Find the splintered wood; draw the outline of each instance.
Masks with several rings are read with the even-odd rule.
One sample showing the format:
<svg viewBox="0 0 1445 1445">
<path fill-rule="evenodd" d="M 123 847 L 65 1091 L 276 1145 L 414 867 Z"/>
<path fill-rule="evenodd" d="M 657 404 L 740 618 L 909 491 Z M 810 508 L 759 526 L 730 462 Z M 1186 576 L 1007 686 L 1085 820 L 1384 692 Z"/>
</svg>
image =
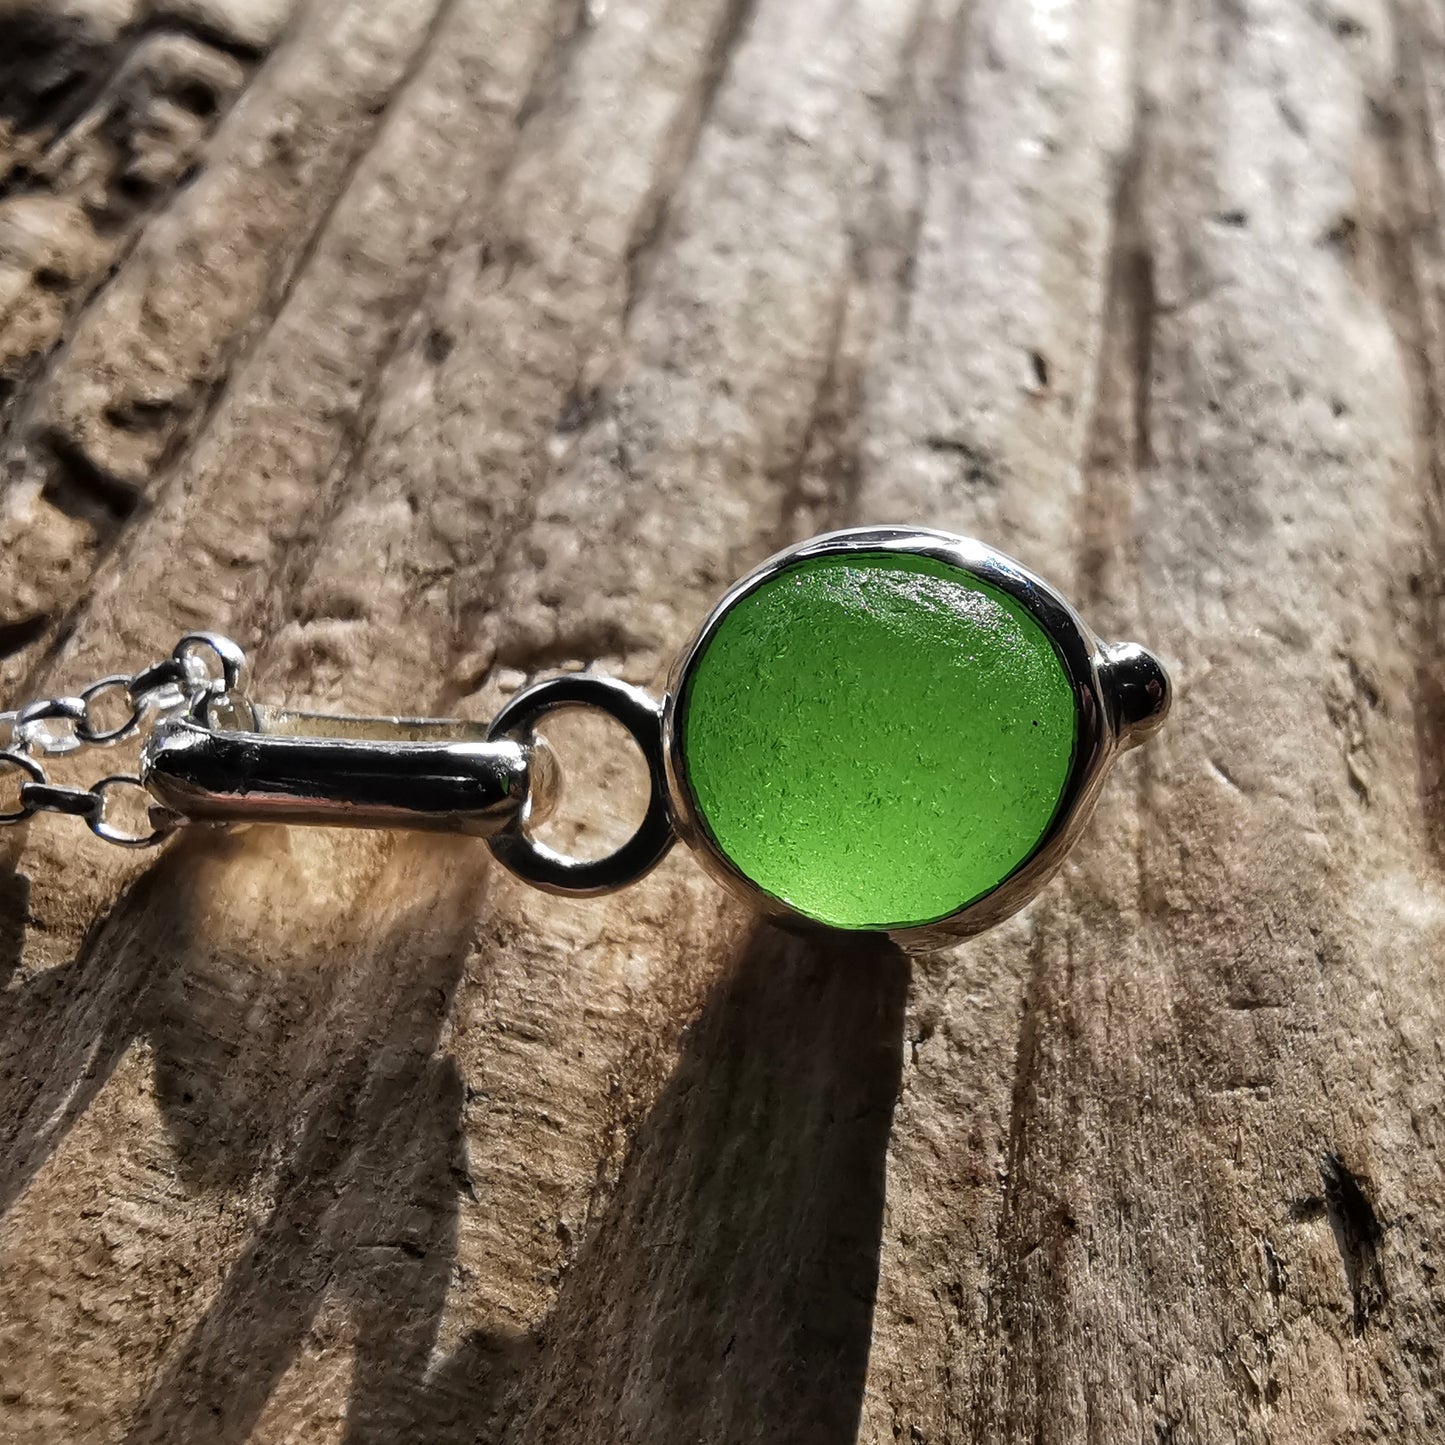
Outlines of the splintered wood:
<svg viewBox="0 0 1445 1445">
<path fill-rule="evenodd" d="M 1206 1445 L 1445 1440 L 1445 975 L 1445 15 L 1425 0 L 1240 0 L 1216 6 L 1109 0 L 0 0 L 0 693 L 8 706 L 151 660 L 192 627 L 229 631 L 253 653 L 258 696 L 344 710 L 489 714 L 521 680 L 590 662 L 652 688 L 720 590 L 771 550 L 830 526 L 901 521 L 980 535 L 1050 577 L 1104 634 L 1148 642 L 1176 673 L 1176 714 L 1159 740 L 1122 762 L 1070 867 L 1021 918 L 963 948 L 911 961 L 878 941 L 787 937 L 757 923 L 680 852 L 634 889 L 583 903 L 529 891 L 471 841 L 271 829 L 178 839 L 157 856 L 106 849 L 73 818 L 42 817 L 0 841 L 0 1442 L 430 1442 Z M 598 849 L 635 815 L 636 766 L 613 734 L 558 737 L 570 767 L 564 836 Z"/>
</svg>

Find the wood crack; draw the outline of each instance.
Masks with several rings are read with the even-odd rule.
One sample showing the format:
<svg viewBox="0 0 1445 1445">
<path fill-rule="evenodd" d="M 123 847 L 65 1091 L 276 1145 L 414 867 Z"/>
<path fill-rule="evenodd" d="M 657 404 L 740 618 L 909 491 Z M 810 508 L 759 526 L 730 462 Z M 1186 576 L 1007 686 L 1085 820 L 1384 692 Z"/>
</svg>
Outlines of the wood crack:
<svg viewBox="0 0 1445 1445">
<path fill-rule="evenodd" d="M 269 290 L 265 305 L 231 336 L 230 341 L 212 360 L 212 374 L 207 384 L 195 390 L 200 400 L 188 408 L 172 408 L 165 429 L 165 439 L 153 470 L 163 476 L 174 471 L 177 460 L 202 437 L 226 395 L 232 379 L 247 357 L 257 350 L 309 270 L 339 208 L 344 204 L 360 169 L 372 151 L 377 136 L 432 54 L 455 6 L 464 0 L 438 0 L 421 37 L 383 99 L 367 108 L 367 121 L 352 132 L 350 152 L 333 177 L 331 193 L 300 247 L 289 256 L 279 283 Z"/>
<path fill-rule="evenodd" d="M 1445 257 L 1437 224 L 1445 209 L 1445 182 L 1432 137 L 1422 57 L 1425 47 L 1407 6 L 1396 5 L 1394 14 L 1396 94 L 1390 101 L 1375 100 L 1372 110 L 1374 140 L 1381 154 L 1387 198 L 1372 217 L 1372 236 L 1378 248 L 1382 299 L 1411 388 L 1426 554 L 1404 606 L 1413 611 L 1416 654 L 1413 701 L 1419 795 L 1426 833 L 1437 866 L 1445 869 L 1445 414 L 1440 403 L 1445 391 L 1445 299 L 1429 281 Z M 1367 801 L 1368 785 L 1351 769 L 1351 787 Z"/>
<path fill-rule="evenodd" d="M 1324 1208 L 1340 1255 L 1352 1303 L 1352 1325 L 1355 1336 L 1363 1335 L 1372 1318 L 1376 1317 L 1387 1301 L 1388 1294 L 1380 1252 L 1384 1229 L 1358 1178 L 1335 1152 L 1329 1152 L 1320 1157 L 1319 1172 L 1323 1187 Z"/>
<path fill-rule="evenodd" d="M 730 62 L 742 40 L 756 10 L 758 0 L 728 0 L 721 22 L 713 36 L 691 115 L 677 124 L 672 155 L 658 166 L 648 198 L 639 209 L 635 229 L 627 247 L 625 263 L 626 285 L 619 324 L 625 329 L 637 298 L 644 291 L 647 275 L 665 233 L 670 204 L 694 156 L 700 138 L 713 112 L 715 101 Z"/>
<path fill-rule="evenodd" d="M 1141 210 L 1144 167 L 1147 159 L 1148 115 L 1135 75 L 1137 107 L 1128 146 L 1118 165 L 1110 209 L 1109 240 L 1104 272 L 1107 282 L 1083 455 L 1083 480 L 1078 513 L 1078 582 L 1080 603 L 1101 626 L 1123 612 L 1123 595 L 1137 566 L 1137 541 L 1133 532 L 1133 500 L 1141 476 L 1152 463 L 1151 419 L 1154 332 L 1158 310 L 1153 260 Z"/>
<path fill-rule="evenodd" d="M 19 240 L 18 252 L 5 257 L 6 269 L 29 262 L 37 298 L 44 293 L 46 303 L 10 313 L 8 334 L 0 351 L 0 421 L 23 434 L 25 401 L 63 354 L 65 341 L 85 312 L 121 273 L 151 217 L 165 208 L 195 175 L 207 142 L 254 74 L 263 49 L 242 45 L 252 55 L 242 64 L 190 27 L 154 17 L 107 46 L 116 59 L 108 69 L 101 67 L 74 114 L 55 124 L 52 134 L 32 152 L 17 144 L 9 171 L 0 182 L 0 216 Z"/>
<path fill-rule="evenodd" d="M 46 430 L 38 440 L 54 461 L 47 471 L 41 494 L 45 501 L 66 515 L 91 524 L 103 547 L 142 506 L 144 495 L 134 484 L 97 464 L 71 435 L 57 429 Z"/>
</svg>

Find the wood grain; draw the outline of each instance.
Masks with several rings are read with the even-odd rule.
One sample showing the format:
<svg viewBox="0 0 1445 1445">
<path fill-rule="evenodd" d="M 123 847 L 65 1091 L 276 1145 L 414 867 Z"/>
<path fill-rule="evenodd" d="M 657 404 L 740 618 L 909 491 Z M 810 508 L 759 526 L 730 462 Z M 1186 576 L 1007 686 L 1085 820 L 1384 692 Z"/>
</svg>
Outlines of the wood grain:
<svg viewBox="0 0 1445 1445">
<path fill-rule="evenodd" d="M 1121 764 L 1075 860 L 1026 914 L 959 950 L 912 960 L 873 940 L 787 938 L 755 922 L 681 854 L 625 894 L 579 903 L 534 894 L 457 841 L 260 829 L 118 856 L 60 817 L 0 841 L 0 1440 L 8 1442 L 1029 1442 L 1433 1442 L 1443 1438 L 1445 755 L 1445 20 L 1426 0 L 838 0 L 152 0 L 6 0 L 0 7 L 0 686 L 22 700 L 148 659 L 195 625 L 231 631 L 253 652 L 259 695 L 323 706 L 486 715 L 525 679 L 590 662 L 650 687 L 726 583 L 776 547 L 834 524 L 909 521 L 983 535 L 1053 578 L 1106 634 L 1149 641 L 1176 671 L 1177 711 L 1164 736 Z M 600 849 L 637 814 L 638 770 L 611 732 L 558 726 L 572 789 L 559 837 Z"/>
</svg>

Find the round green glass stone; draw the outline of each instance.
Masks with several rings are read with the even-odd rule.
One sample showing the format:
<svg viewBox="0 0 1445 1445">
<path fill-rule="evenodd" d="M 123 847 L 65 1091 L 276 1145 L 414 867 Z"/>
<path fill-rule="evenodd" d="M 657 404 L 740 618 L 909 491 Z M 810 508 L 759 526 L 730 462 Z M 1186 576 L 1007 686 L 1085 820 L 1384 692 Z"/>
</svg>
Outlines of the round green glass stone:
<svg viewBox="0 0 1445 1445">
<path fill-rule="evenodd" d="M 745 877 L 803 914 L 833 926 L 861 929 L 900 927 L 942 919 L 992 890 L 1032 853 L 1053 817 L 1071 768 L 1077 722 L 1073 689 L 1053 644 L 1027 608 L 965 570 L 913 553 L 829 554 L 800 562 L 733 603 L 690 668 L 680 718 L 682 750 L 697 811 L 717 847 Z"/>
</svg>

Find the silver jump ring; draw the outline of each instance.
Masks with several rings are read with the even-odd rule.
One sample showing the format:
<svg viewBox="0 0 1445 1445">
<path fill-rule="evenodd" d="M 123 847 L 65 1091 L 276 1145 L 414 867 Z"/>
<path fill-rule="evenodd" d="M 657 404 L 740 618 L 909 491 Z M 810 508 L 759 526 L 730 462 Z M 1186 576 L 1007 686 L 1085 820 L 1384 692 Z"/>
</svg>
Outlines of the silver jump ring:
<svg viewBox="0 0 1445 1445">
<path fill-rule="evenodd" d="M 119 741 L 131 735 L 142 721 L 143 709 L 133 696 L 130 689 L 131 679 L 128 675 L 118 674 L 101 679 L 80 692 L 80 698 L 84 706 L 84 715 L 76 725 L 76 735 L 87 745 L 105 746 Z M 124 720 L 112 727 L 106 728 L 96 723 L 94 710 L 98 701 L 113 691 L 125 700 L 128 711 Z"/>
<path fill-rule="evenodd" d="M 196 681 L 192 674 L 199 664 L 190 669 L 183 660 L 171 657 L 149 665 L 132 676 L 128 683 L 128 692 L 133 704 L 146 711 L 163 710 L 178 706 L 186 700 Z"/>
<path fill-rule="evenodd" d="M 564 708 L 595 708 L 616 720 L 629 732 L 644 757 L 649 773 L 649 801 L 643 820 L 628 842 L 601 859 L 585 860 L 568 857 L 529 836 L 522 821 L 488 838 L 489 845 L 500 862 L 516 875 L 535 886 L 554 893 L 584 896 L 606 893 L 635 882 L 660 862 L 675 840 L 669 814 L 662 748 L 662 706 L 646 692 L 613 678 L 577 674 L 545 680 L 519 693 L 501 710 L 488 728 L 488 740 L 529 735 L 542 716 Z"/>
<path fill-rule="evenodd" d="M 244 650 L 230 638 L 217 632 L 199 631 L 186 634 L 177 644 L 171 656 L 189 669 L 194 664 L 206 669 L 203 684 L 205 691 L 238 692 L 246 667 L 246 656 Z M 203 659 L 205 653 L 211 654 L 219 668 L 219 677 L 206 666 Z"/>
<path fill-rule="evenodd" d="M 99 838 L 122 847 L 145 848 L 160 842 L 173 831 L 179 820 L 176 816 L 161 808 L 138 778 L 124 775 L 113 775 L 102 779 L 92 785 L 90 791 L 98 800 L 98 805 L 87 821 L 92 832 Z M 111 823 L 107 817 L 107 804 L 113 790 L 122 787 L 134 789 L 144 794 L 152 830 L 145 834 L 128 833 Z"/>
</svg>

